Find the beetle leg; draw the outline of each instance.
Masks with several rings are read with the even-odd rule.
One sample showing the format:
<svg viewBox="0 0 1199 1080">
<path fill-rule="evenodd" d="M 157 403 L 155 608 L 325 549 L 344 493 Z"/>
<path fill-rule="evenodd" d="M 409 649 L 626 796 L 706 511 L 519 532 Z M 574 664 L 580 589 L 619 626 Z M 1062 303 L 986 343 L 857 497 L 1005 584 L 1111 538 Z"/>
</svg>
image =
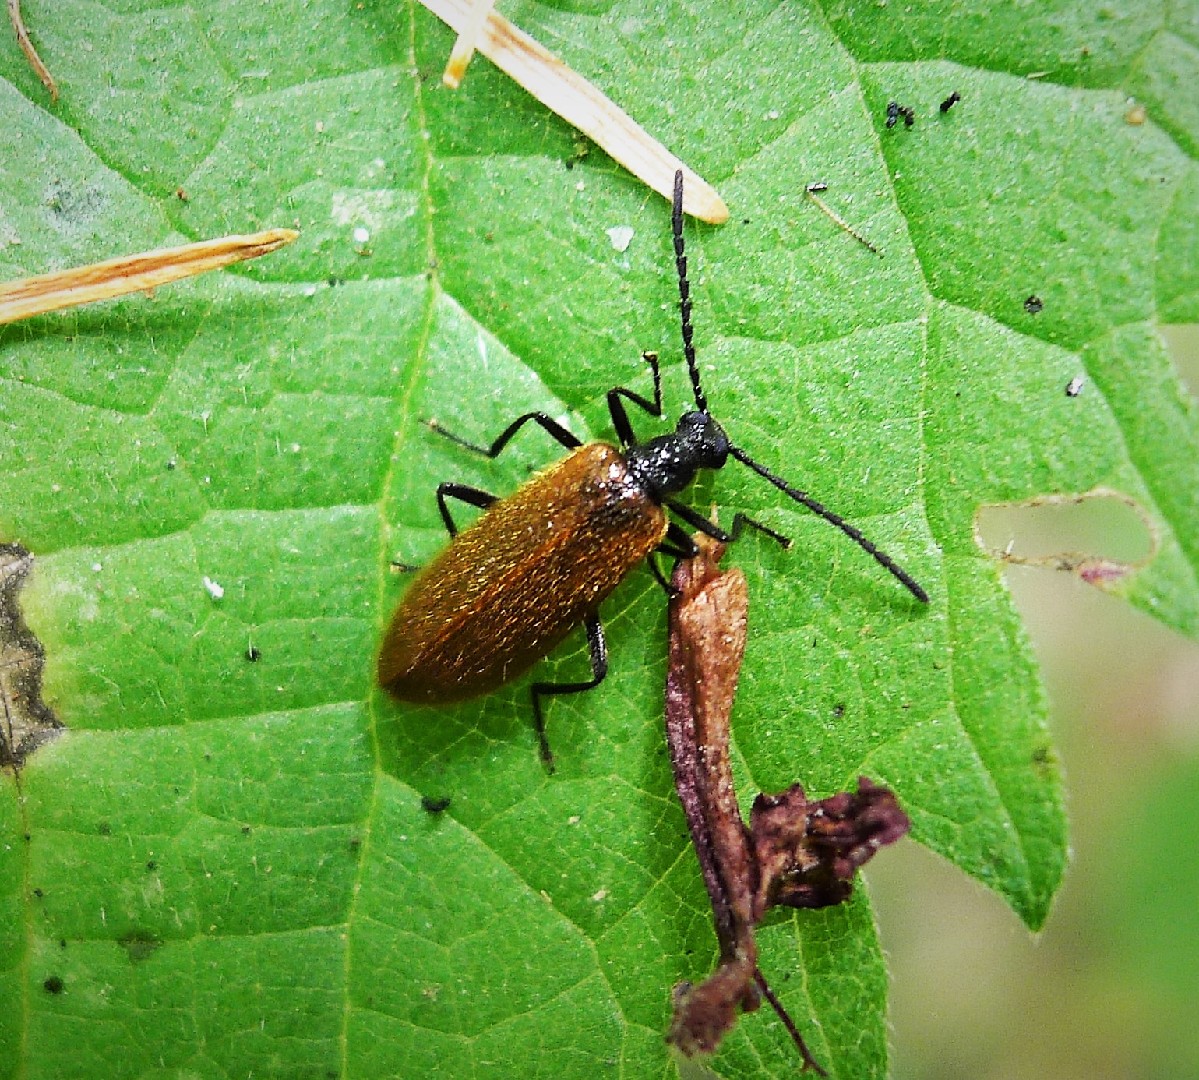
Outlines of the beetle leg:
<svg viewBox="0 0 1199 1080">
<path fill-rule="evenodd" d="M 699 553 L 699 549 L 690 535 L 675 522 L 671 521 L 668 525 L 665 540 L 659 546 L 657 550 L 662 553 L 677 558 L 693 558 Z"/>
<path fill-rule="evenodd" d="M 676 522 L 669 522 L 665 539 L 659 544 L 657 548 L 647 559 L 651 573 L 667 594 L 668 599 L 675 600 L 680 593 L 663 574 L 654 557 L 659 554 L 679 560 L 695 557 L 700 552 L 693 539 Z"/>
<path fill-rule="evenodd" d="M 657 352 L 643 352 L 642 357 L 649 365 L 652 373 L 654 388 L 653 402 L 639 394 L 624 387 L 615 387 L 607 392 L 607 401 L 612 423 L 622 447 L 626 449 L 638 442 L 636 438 L 623 403 L 620 398 L 624 398 L 637 405 L 648 413 L 659 418 L 663 417 L 660 368 Z"/>
<path fill-rule="evenodd" d="M 539 740 L 541 757 L 550 772 L 554 772 L 554 760 L 546 734 L 541 698 L 546 696 L 575 694 L 595 688 L 604 680 L 608 671 L 608 655 L 604 633 L 597 613 L 583 619 L 587 635 L 593 678 L 587 682 L 567 683 L 535 683 L 531 688 L 535 730 Z"/>
<path fill-rule="evenodd" d="M 776 541 L 785 549 L 791 547 L 792 542 L 790 538 L 755 520 L 737 511 L 734 517 L 733 526 L 731 535 L 733 540 L 739 539 L 745 527 L 749 527 L 768 536 Z"/>
<path fill-rule="evenodd" d="M 497 496 L 477 488 L 452 482 L 444 482 L 438 485 L 437 494 L 438 504 L 443 521 L 451 537 L 457 536 L 458 528 L 450 515 L 446 501 L 447 496 L 484 510 L 498 500 Z"/>
<path fill-rule="evenodd" d="M 678 560 L 693 558 L 699 554 L 699 549 L 692 537 L 675 522 L 669 520 L 665 537 L 655 550 L 647 559 L 651 573 L 667 594 L 668 600 L 674 601 L 680 594 L 678 589 L 665 577 L 656 561 L 655 556 L 660 554 Z"/>
<path fill-rule="evenodd" d="M 513 437 L 526 423 L 535 422 L 559 443 L 569 449 L 574 449 L 582 445 L 582 441 L 546 413 L 538 411 L 523 414 L 514 421 L 487 447 L 472 443 L 448 431 L 435 420 L 425 421 L 431 429 L 468 450 L 493 459 L 497 457 Z"/>
<path fill-rule="evenodd" d="M 657 562 L 656 556 L 661 553 L 678 559 L 687 558 L 686 554 L 680 551 L 675 551 L 668 547 L 660 546 L 656 551 L 651 553 L 647 558 L 647 563 L 652 575 L 665 592 L 669 601 L 673 601 L 680 596 L 680 592 L 663 573 Z"/>
<path fill-rule="evenodd" d="M 707 535 L 723 543 L 730 543 L 739 539 L 747 526 L 768 536 L 785 548 L 789 548 L 792 543 L 790 538 L 740 512 L 735 513 L 732 531 L 726 531 L 685 504 L 669 498 L 666 502 L 670 509 L 690 525 Z"/>
<path fill-rule="evenodd" d="M 685 504 L 673 499 L 668 498 L 663 501 L 669 508 L 689 525 L 703 533 L 723 543 L 730 543 L 735 537 L 715 523 Z M 667 536 L 672 539 L 669 527 Z"/>
</svg>

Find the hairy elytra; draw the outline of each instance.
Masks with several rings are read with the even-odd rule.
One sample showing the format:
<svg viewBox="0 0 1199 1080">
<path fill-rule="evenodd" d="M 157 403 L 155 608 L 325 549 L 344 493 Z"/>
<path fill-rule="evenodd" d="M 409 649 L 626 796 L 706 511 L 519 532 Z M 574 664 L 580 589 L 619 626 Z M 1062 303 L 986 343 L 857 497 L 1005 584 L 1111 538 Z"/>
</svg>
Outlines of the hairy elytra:
<svg viewBox="0 0 1199 1080">
<path fill-rule="evenodd" d="M 580 447 L 486 511 L 475 525 L 457 535 L 453 543 L 415 579 L 397 611 L 379 661 L 379 682 L 403 700 L 455 701 L 491 691 L 547 654 L 575 627 L 591 615 L 631 569 L 658 547 L 668 530 L 665 512 L 634 479 L 620 451 L 601 442 Z"/>
<path fill-rule="evenodd" d="M 922 586 L 856 528 L 799 489 L 795 489 L 734 445 L 709 413 L 692 344 L 691 303 L 682 228 L 682 172 L 676 174 L 671 222 L 679 287 L 683 342 L 696 408 L 681 415 L 674 432 L 638 442 L 625 409 L 626 400 L 658 418 L 662 416 L 660 373 L 656 354 L 646 353 L 655 385 L 653 401 L 621 386 L 607 392 L 607 405 L 621 447 L 599 442 L 584 444 L 544 412 L 519 416 L 488 447 L 476 446 L 431 423 L 435 430 L 470 450 L 494 459 L 525 424 L 536 423 L 571 452 L 503 500 L 473 487 L 447 482 L 437 488 L 438 505 L 453 542 L 417 574 L 393 615 L 378 658 L 379 684 L 400 701 L 447 703 L 478 696 L 525 672 L 581 623 L 587 629 L 592 678 L 574 683 L 536 683 L 531 687 L 535 724 L 544 761 L 553 763 L 544 728 L 542 697 L 580 692 L 600 684 L 607 672 L 607 650 L 597 609 L 635 565 L 647 558 L 657 580 L 670 591 L 652 556 L 657 552 L 678 558 L 694 556 L 697 548 L 688 534 L 665 514 L 666 507 L 693 528 L 728 543 L 750 525 L 788 546 L 788 539 L 738 513 L 729 532 L 672 497 L 690 485 L 700 469 L 720 469 L 731 456 L 847 535 L 924 603 L 928 598 Z M 459 533 L 446 504 L 451 497 L 484 510 L 472 525 Z"/>
</svg>

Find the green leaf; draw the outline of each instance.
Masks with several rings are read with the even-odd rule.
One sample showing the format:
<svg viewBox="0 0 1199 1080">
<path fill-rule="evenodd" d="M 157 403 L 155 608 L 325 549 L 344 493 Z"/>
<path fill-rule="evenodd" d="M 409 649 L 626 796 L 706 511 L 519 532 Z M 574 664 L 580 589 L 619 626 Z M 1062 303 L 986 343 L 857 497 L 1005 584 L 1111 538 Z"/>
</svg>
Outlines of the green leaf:
<svg viewBox="0 0 1199 1080">
<path fill-rule="evenodd" d="M 0 277 L 12 278 L 170 243 L 269 226 L 299 227 L 293 247 L 235 271 L 0 331 L 0 540 L 21 542 L 37 559 L 20 604 L 46 652 L 44 697 L 69 729 L 0 784 L 0 1076 L 670 1076 L 676 1070 L 663 1041 L 674 983 L 706 976 L 716 959 L 710 912 L 673 789 L 661 731 L 665 619 L 658 587 L 637 571 L 604 608 L 613 672 L 600 689 L 549 707 L 557 775 L 538 766 L 527 699 L 531 678 L 573 680 L 587 669 L 581 638 L 504 691 L 452 708 L 397 706 L 373 687 L 374 656 L 403 583 L 389 561 L 425 562 L 444 542 L 433 490 L 445 478 L 507 493 L 555 453 L 535 434 L 490 463 L 430 434 L 425 418 L 483 442 L 523 410 L 546 409 L 584 436 L 610 436 L 603 396 L 614 384 L 646 389 L 641 350 L 663 355 L 670 412 L 686 407 L 667 205 L 478 56 L 457 93 L 438 84 L 454 35 L 419 5 L 234 3 L 166 8 L 125 0 L 23 5 L 33 37 L 64 92 L 54 108 L 11 39 L 0 43 Z M 749 536 L 731 554 L 751 582 L 750 642 L 733 726 L 743 799 L 800 780 L 815 798 L 849 786 L 860 773 L 893 786 L 914 821 L 913 836 L 995 890 L 1032 929 L 1045 921 L 1066 860 L 1063 799 L 1034 662 L 994 559 L 974 539 L 980 506 L 1112 490 L 1136 507 L 1153 534 L 1154 558 L 1105 586 L 1179 630 L 1199 632 L 1199 426 L 1156 333 L 1162 322 L 1199 320 L 1198 32 L 1159 7 L 874 5 L 505 4 L 503 12 L 603 90 L 719 189 L 733 212 L 725 227 L 687 226 L 699 353 L 712 409 L 738 444 L 862 528 L 930 588 L 927 611 L 842 536 L 735 467 L 697 489 L 694 506 L 746 511 L 796 538 L 789 553 Z M 843 908 L 773 920 L 761 933 L 764 971 L 833 1077 L 886 1074 L 885 972 L 866 895 Z M 710 1069 L 732 1077 L 793 1075 L 799 1059 L 774 1016 L 744 1016 Z M 803 192 L 818 179 L 828 204 L 883 251 L 880 259 L 839 229 Z M 885 128 L 888 101 L 912 107 L 915 125 Z M 635 230 L 623 254 L 605 232 L 618 225 Z M 422 810 L 421 796 L 453 797 L 440 816 Z"/>
</svg>

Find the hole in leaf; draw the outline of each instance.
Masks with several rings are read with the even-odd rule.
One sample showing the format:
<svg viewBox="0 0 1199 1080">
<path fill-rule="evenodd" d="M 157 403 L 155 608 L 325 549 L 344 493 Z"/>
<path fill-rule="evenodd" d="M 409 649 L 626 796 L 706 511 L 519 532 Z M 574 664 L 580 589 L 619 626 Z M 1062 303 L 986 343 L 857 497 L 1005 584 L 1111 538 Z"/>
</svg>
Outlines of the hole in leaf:
<svg viewBox="0 0 1199 1080">
<path fill-rule="evenodd" d="M 19 544 L 0 544 L 0 768 L 19 768 L 37 748 L 54 737 L 64 726 L 41 699 L 44 648 L 24 623 L 19 604 L 19 593 L 33 565 L 33 556 Z"/>
<path fill-rule="evenodd" d="M 1180 375 L 1193 396 L 1199 397 L 1199 323 L 1166 325 L 1159 327 L 1159 332 L 1166 345 L 1167 350 Z"/>
<path fill-rule="evenodd" d="M 1158 550 L 1158 535 L 1152 519 L 1138 502 L 1118 492 L 1101 488 L 1083 495 L 1042 496 L 1023 503 L 986 506 L 979 509 L 975 523 L 976 542 L 994 557 L 1009 564 L 1041 566 L 1073 574 L 1088 583 L 1100 587 L 1115 584 L 1152 560 Z"/>
</svg>

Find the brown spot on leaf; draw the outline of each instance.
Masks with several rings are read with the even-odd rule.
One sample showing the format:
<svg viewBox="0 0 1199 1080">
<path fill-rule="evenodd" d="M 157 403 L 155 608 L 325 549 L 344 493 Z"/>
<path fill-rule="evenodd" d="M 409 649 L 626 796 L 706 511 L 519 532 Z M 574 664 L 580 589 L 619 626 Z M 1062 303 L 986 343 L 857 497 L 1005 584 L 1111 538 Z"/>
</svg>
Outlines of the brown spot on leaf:
<svg viewBox="0 0 1199 1080">
<path fill-rule="evenodd" d="M 0 767 L 19 768 L 30 754 L 61 731 L 63 725 L 41 699 L 44 648 L 26 625 L 20 609 L 19 594 L 34 563 L 34 557 L 19 544 L 0 544 Z"/>
</svg>

